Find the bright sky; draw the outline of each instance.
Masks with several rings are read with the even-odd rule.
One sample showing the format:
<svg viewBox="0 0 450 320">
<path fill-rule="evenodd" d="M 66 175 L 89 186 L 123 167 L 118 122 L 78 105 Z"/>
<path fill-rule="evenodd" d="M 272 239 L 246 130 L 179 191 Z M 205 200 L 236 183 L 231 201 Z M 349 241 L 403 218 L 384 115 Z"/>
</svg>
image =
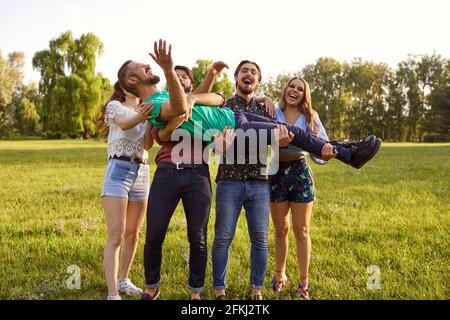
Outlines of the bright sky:
<svg viewBox="0 0 450 320">
<path fill-rule="evenodd" d="M 313 63 L 322 55 L 348 61 L 356 57 L 377 62 L 386 62 L 393 67 L 410 54 L 431 54 L 435 52 L 450 59 L 450 18 L 450 2 L 446 0 L 281 0 L 156 0 L 135 0 L 119 1 L 97 0 L 0 0 L 0 49 L 4 56 L 13 51 L 24 51 L 26 56 L 25 80 L 39 80 L 39 74 L 32 69 L 31 62 L 34 52 L 48 48 L 48 41 L 69 29 L 78 37 L 83 33 L 92 32 L 98 36 L 104 44 L 104 54 L 98 59 L 97 70 L 115 82 L 117 70 L 124 61 L 128 59 L 151 63 L 155 73 L 163 74 L 147 54 L 153 47 L 153 41 L 160 38 L 167 39 L 173 46 L 174 63 L 192 67 L 197 59 L 223 60 L 230 65 L 230 75 L 240 61 L 246 59 L 255 61 L 262 67 L 263 77 L 301 70 L 306 64 Z"/>
</svg>

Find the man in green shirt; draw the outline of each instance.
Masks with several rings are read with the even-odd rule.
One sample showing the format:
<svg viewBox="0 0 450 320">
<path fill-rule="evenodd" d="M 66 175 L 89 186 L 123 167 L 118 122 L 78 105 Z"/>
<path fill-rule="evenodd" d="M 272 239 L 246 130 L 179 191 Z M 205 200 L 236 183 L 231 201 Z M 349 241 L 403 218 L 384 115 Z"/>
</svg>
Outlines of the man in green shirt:
<svg viewBox="0 0 450 320">
<path fill-rule="evenodd" d="M 134 94 L 147 103 L 153 103 L 153 107 L 150 113 L 153 117 L 149 120 L 152 125 L 162 128 L 166 125 L 168 120 L 185 113 L 189 113 L 191 118 L 179 127 L 186 130 L 194 137 L 201 138 L 206 141 L 210 141 L 213 135 L 228 126 L 237 129 L 241 129 L 245 132 L 252 130 L 267 133 L 264 137 L 268 145 L 272 143 L 272 130 L 276 128 L 278 122 L 251 113 L 241 112 L 234 112 L 227 108 L 217 107 L 223 105 L 225 100 L 221 95 L 212 93 L 186 96 L 174 69 L 171 54 L 171 46 L 167 47 L 166 41 L 154 42 L 154 53 L 149 53 L 157 64 L 163 69 L 167 83 L 168 91 L 158 91 L 155 85 L 161 81 L 159 77 L 153 74 L 149 65 L 129 60 L 123 64 L 118 73 L 119 83 L 126 90 Z M 294 135 L 292 144 L 325 160 L 335 158 L 356 168 L 360 168 L 378 152 L 381 144 L 381 138 L 368 138 L 353 145 L 337 144 L 332 146 L 309 133 L 289 124 L 284 124 Z"/>
</svg>

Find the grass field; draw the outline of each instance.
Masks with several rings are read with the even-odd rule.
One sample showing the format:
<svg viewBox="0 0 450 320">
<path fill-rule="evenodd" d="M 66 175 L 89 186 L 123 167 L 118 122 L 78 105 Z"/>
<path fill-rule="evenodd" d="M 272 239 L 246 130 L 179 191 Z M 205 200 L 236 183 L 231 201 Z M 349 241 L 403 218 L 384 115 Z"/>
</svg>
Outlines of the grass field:
<svg viewBox="0 0 450 320">
<path fill-rule="evenodd" d="M 310 271 L 310 293 L 314 299 L 450 299 L 450 144 L 393 144 L 385 143 L 376 158 L 359 171 L 335 161 L 325 166 L 312 165 L 318 196 L 315 206 L 311 227 L 313 250 Z M 99 197 L 105 167 L 106 145 L 100 142 L 67 140 L 63 141 L 0 141 L 0 299 L 106 299 L 106 287 L 103 274 L 102 256 L 106 231 L 103 211 Z M 183 209 L 179 206 L 171 222 L 163 253 L 161 299 L 187 299 L 188 247 Z M 247 299 L 249 292 L 249 260 L 250 244 L 245 219 L 242 214 L 231 250 L 231 259 L 228 274 L 229 293 L 232 299 Z M 143 286 L 143 248 L 145 233 L 144 227 L 131 277 L 134 282 Z M 269 287 L 273 267 L 273 228 L 270 224 L 269 258 L 264 295 L 266 299 L 275 298 Z M 69 289 L 65 283 L 71 274 L 66 272 L 70 265 L 79 265 L 81 277 L 81 289 Z M 297 273 L 293 233 L 288 262 L 288 275 L 292 284 L 296 283 Z M 204 299 L 213 299 L 210 249 Z M 367 285 L 379 269 L 381 289 L 377 289 Z M 209 250 L 213 238 L 214 202 L 208 232 Z M 293 284 L 283 295 L 282 299 L 293 299 L 297 295 Z M 211 177 L 215 178 L 217 167 L 211 166 Z M 153 159 L 158 149 L 154 148 L 149 156 Z M 155 167 L 153 163 L 151 170 L 153 175 Z"/>
</svg>

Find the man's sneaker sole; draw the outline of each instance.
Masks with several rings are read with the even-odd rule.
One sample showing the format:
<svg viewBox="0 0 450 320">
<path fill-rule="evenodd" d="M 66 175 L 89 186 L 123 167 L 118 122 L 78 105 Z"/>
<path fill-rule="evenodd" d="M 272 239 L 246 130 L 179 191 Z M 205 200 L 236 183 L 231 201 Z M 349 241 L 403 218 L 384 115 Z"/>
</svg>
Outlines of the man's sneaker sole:
<svg viewBox="0 0 450 320">
<path fill-rule="evenodd" d="M 375 147 L 373 151 L 370 155 L 369 157 L 368 157 L 361 163 L 357 166 L 355 166 L 356 169 L 360 169 L 363 166 L 377 154 L 381 146 L 382 140 L 380 138 L 376 138 L 376 143 Z"/>
</svg>

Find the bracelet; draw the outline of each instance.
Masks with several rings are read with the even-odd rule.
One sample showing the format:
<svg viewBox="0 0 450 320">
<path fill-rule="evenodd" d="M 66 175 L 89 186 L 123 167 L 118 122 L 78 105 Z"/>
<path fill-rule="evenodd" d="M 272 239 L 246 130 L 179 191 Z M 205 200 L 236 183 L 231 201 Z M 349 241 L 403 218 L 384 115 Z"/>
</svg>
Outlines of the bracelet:
<svg viewBox="0 0 450 320">
<path fill-rule="evenodd" d="M 226 100 L 222 94 L 218 92 L 216 92 L 214 93 L 218 95 L 223 99 L 223 103 L 219 106 L 223 107 L 225 105 L 226 101 Z"/>
</svg>

